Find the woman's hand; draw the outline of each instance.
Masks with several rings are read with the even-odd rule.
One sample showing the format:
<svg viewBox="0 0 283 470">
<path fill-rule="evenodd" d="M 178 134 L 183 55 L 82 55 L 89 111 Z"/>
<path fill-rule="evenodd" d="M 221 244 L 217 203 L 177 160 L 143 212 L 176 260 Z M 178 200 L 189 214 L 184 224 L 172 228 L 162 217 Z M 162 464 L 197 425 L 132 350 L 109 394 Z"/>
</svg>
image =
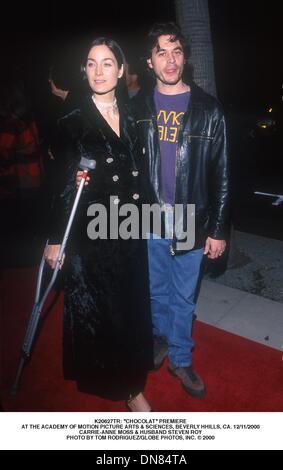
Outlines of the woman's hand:
<svg viewBox="0 0 283 470">
<path fill-rule="evenodd" d="M 46 261 L 52 269 L 54 269 L 56 265 L 58 258 L 61 245 L 49 245 L 45 248 L 44 255 Z M 65 254 L 63 254 L 62 260 L 61 264 L 59 268 L 60 270 L 63 266 L 65 257 Z"/>
<path fill-rule="evenodd" d="M 69 90 L 64 90 L 57 87 L 52 79 L 49 79 L 49 82 L 52 94 L 60 98 L 64 101 L 66 99 L 69 92 Z"/>
<path fill-rule="evenodd" d="M 76 177 L 76 183 L 77 187 L 78 187 L 82 178 L 83 170 L 82 172 L 81 170 L 77 172 Z M 87 186 L 90 178 L 89 177 L 88 175 L 85 182 L 85 186 Z"/>
</svg>

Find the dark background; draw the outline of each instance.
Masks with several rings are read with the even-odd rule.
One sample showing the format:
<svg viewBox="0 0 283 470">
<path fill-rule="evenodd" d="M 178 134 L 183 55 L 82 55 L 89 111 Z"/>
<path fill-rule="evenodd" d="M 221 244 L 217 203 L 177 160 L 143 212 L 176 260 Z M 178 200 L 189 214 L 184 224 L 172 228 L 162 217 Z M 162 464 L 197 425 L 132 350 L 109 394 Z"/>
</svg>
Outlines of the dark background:
<svg viewBox="0 0 283 470">
<path fill-rule="evenodd" d="M 40 69 L 47 69 L 57 55 L 70 64 L 70 68 L 75 69 L 78 64 L 80 51 L 86 40 L 100 34 L 110 34 L 120 41 L 126 48 L 131 44 L 138 50 L 143 37 L 153 22 L 161 20 L 175 20 L 174 0 L 156 0 L 154 1 L 136 1 L 129 5 L 125 2 L 92 2 L 79 1 L 70 6 L 70 2 L 27 2 L 5 7 L 6 12 L 2 16 L 1 33 L 1 43 L 2 61 L 22 62 L 26 74 L 36 75 Z M 225 102 L 236 102 L 248 106 L 253 106 L 280 99 L 282 82 L 281 67 L 281 39 L 282 35 L 280 26 L 279 1 L 263 2 L 253 0 L 232 2 L 221 0 L 209 0 L 213 44 L 214 48 L 217 84 L 219 98 Z"/>
</svg>

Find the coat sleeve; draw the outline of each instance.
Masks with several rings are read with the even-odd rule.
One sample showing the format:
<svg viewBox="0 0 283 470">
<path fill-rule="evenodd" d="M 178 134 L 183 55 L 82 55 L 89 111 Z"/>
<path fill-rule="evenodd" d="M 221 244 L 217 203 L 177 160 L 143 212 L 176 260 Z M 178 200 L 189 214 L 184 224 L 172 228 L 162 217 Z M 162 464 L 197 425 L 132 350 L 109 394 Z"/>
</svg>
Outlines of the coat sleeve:
<svg viewBox="0 0 283 470">
<path fill-rule="evenodd" d="M 226 239 L 227 237 L 229 226 L 229 208 L 230 204 L 229 183 L 229 166 L 227 142 L 227 135 L 225 118 L 222 112 L 220 112 L 217 120 L 216 129 L 212 146 L 211 177 L 210 181 L 211 185 L 211 202 L 210 206 L 211 208 L 209 232 L 209 237 L 216 239 Z"/>
<path fill-rule="evenodd" d="M 52 183 L 54 189 L 53 192 L 48 225 L 48 232 L 49 244 L 61 244 L 63 237 L 71 211 L 76 192 L 76 175 L 78 168 L 78 152 L 76 148 L 76 143 L 63 124 L 59 122 L 58 127 L 58 134 L 52 148 L 52 153 L 54 156 L 56 164 L 56 169 L 54 181 Z"/>
</svg>

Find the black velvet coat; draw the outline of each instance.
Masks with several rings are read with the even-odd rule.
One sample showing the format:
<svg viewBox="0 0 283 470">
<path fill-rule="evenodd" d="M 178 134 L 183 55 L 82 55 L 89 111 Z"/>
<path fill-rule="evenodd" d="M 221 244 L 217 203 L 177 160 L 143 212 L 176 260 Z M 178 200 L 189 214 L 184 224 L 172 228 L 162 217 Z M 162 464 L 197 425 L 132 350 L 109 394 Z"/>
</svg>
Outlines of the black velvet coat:
<svg viewBox="0 0 283 470">
<path fill-rule="evenodd" d="M 118 207 L 124 203 L 140 203 L 142 199 L 139 184 L 139 155 L 134 121 L 129 113 L 126 105 L 119 106 L 120 116 L 120 139 L 114 132 L 98 111 L 91 98 L 87 97 L 82 103 L 80 107 L 59 121 L 60 137 L 54 149 L 55 158 L 61 162 L 60 179 L 60 187 L 54 205 L 52 220 L 52 231 L 49 244 L 60 243 L 76 191 L 75 178 L 82 150 L 96 160 L 96 169 L 90 173 L 89 186 L 84 189 L 68 243 L 65 262 L 64 366 L 66 378 L 76 379 L 80 389 L 113 399 L 123 399 L 142 390 L 144 386 L 148 369 L 152 369 L 152 335 L 146 241 L 142 240 L 103 239 L 91 240 L 87 234 L 87 226 L 93 218 L 87 215 L 88 207 L 94 203 L 101 203 L 109 210 L 109 196 L 117 196 L 120 202 Z"/>
</svg>

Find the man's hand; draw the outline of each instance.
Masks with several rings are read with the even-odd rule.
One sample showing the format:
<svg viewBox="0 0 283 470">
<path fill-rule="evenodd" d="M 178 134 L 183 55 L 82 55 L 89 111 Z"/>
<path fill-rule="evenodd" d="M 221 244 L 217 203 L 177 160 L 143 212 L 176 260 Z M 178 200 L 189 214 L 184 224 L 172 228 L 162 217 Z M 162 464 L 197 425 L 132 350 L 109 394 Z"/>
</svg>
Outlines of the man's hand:
<svg viewBox="0 0 283 470">
<path fill-rule="evenodd" d="M 222 255 L 225 250 L 226 246 L 226 244 L 225 240 L 217 240 L 210 237 L 208 237 L 205 244 L 204 254 L 205 256 L 206 254 L 209 259 L 215 259 Z"/>
<path fill-rule="evenodd" d="M 45 248 L 44 255 L 45 259 L 49 265 L 52 269 L 55 269 L 56 263 L 58 258 L 61 245 L 49 245 Z M 65 254 L 63 254 L 62 261 L 61 265 L 59 269 L 60 269 L 63 267 L 65 256 Z"/>
<path fill-rule="evenodd" d="M 77 187 L 78 187 L 82 178 L 83 170 L 82 172 L 81 170 L 77 172 L 76 177 L 76 183 Z M 85 182 L 85 186 L 87 186 L 90 178 L 89 177 L 88 175 Z"/>
</svg>

